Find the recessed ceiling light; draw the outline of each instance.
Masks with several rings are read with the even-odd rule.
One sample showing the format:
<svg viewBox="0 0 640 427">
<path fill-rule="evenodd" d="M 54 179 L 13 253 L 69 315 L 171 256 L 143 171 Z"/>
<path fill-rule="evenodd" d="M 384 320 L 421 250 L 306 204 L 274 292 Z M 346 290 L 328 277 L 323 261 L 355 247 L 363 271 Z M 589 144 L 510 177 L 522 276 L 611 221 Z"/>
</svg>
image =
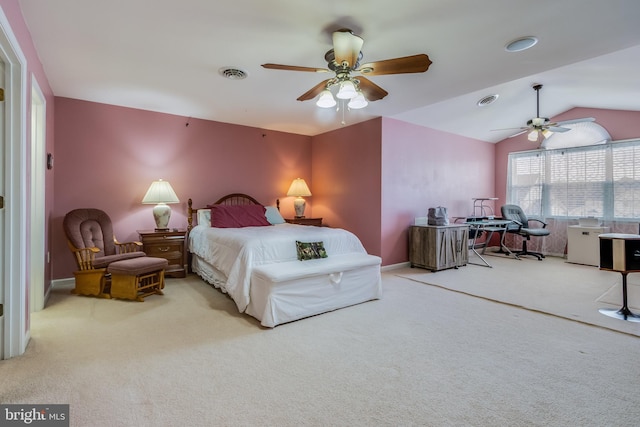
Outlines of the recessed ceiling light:
<svg viewBox="0 0 640 427">
<path fill-rule="evenodd" d="M 537 44 L 538 40 L 536 37 L 531 36 L 522 37 L 517 39 L 510 42 L 505 46 L 505 50 L 509 52 L 517 52 L 525 50 L 530 48 Z"/>
<path fill-rule="evenodd" d="M 218 70 L 220 75 L 221 75 L 226 78 L 234 80 L 240 80 L 246 78 L 248 74 L 243 70 L 240 69 L 236 67 L 223 67 Z"/>
<path fill-rule="evenodd" d="M 478 107 L 483 107 L 491 104 L 497 100 L 499 96 L 498 94 L 493 94 L 484 97 L 480 99 L 477 103 Z"/>
</svg>

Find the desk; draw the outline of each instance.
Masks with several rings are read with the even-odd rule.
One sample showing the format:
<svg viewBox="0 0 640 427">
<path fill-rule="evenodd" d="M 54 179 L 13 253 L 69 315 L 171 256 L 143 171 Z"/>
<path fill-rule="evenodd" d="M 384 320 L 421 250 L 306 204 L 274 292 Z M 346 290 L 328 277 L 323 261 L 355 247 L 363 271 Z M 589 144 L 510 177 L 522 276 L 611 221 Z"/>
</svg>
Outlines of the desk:
<svg viewBox="0 0 640 427">
<path fill-rule="evenodd" d="M 484 254 L 494 232 L 500 233 L 500 251 L 504 252 L 509 255 L 512 253 L 504 244 L 506 226 L 514 221 L 509 220 L 491 219 L 483 219 L 481 220 L 469 220 L 465 223 L 469 226 L 469 247 L 478 257 L 484 264 L 475 264 L 469 261 L 470 264 L 492 267 L 492 265 L 482 256 Z M 477 238 L 484 232 L 488 233 L 486 240 L 479 246 L 476 242 Z M 481 254 L 476 250 L 482 246 L 482 254 Z"/>
</svg>

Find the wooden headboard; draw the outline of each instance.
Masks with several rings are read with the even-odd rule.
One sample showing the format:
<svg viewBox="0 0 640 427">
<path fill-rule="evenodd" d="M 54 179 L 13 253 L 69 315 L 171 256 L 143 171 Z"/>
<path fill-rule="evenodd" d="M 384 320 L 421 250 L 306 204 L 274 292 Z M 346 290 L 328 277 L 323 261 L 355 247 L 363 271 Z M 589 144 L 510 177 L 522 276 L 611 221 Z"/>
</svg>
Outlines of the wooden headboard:
<svg viewBox="0 0 640 427">
<path fill-rule="evenodd" d="M 193 203 L 191 198 L 188 199 L 188 230 L 193 229 L 193 219 L 198 209 L 205 209 L 212 205 L 253 205 L 251 204 L 259 205 L 263 205 L 251 196 L 241 193 L 232 193 L 222 197 L 215 202 L 199 208 L 194 208 Z M 279 211 L 279 199 L 276 200 L 276 205 Z"/>
</svg>

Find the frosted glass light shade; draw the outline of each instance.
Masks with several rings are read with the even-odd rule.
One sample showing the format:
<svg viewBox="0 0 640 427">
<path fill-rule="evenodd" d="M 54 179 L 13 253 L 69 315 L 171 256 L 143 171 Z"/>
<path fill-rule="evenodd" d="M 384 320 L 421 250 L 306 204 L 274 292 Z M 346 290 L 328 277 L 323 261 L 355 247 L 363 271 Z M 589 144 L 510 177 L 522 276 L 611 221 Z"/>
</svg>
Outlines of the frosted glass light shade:
<svg viewBox="0 0 640 427">
<path fill-rule="evenodd" d="M 538 137 L 538 131 L 536 130 L 532 130 L 528 135 L 528 140 L 533 142 L 537 141 Z"/>
<path fill-rule="evenodd" d="M 348 104 L 348 107 L 352 109 L 360 109 L 366 107 L 368 104 L 368 102 L 362 93 L 362 92 L 358 91 L 357 96 L 350 100 Z"/>
<path fill-rule="evenodd" d="M 341 99 L 349 99 L 356 98 L 357 94 L 355 86 L 350 80 L 346 80 L 340 83 L 340 88 L 336 96 Z"/>
<path fill-rule="evenodd" d="M 324 89 L 321 93 L 316 103 L 316 105 L 322 108 L 329 108 L 334 107 L 337 103 L 332 94 L 328 89 Z"/>
<path fill-rule="evenodd" d="M 179 203 L 178 197 L 169 183 L 161 179 L 152 183 L 142 201 L 143 204 L 157 204 L 153 209 L 153 214 L 157 230 L 168 230 L 168 224 L 171 214 L 171 209 L 166 203 Z"/>
</svg>

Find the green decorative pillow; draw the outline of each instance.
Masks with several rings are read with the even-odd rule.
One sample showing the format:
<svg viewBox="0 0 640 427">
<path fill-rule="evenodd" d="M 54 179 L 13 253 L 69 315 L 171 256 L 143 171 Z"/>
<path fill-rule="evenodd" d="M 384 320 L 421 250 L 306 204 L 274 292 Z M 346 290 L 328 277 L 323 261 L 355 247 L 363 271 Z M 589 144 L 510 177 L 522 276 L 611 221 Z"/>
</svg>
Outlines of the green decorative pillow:
<svg viewBox="0 0 640 427">
<path fill-rule="evenodd" d="M 297 257 L 299 261 L 314 259 L 322 258 L 326 258 L 327 254 L 323 244 L 323 242 L 304 242 L 296 241 L 297 253 Z"/>
</svg>

